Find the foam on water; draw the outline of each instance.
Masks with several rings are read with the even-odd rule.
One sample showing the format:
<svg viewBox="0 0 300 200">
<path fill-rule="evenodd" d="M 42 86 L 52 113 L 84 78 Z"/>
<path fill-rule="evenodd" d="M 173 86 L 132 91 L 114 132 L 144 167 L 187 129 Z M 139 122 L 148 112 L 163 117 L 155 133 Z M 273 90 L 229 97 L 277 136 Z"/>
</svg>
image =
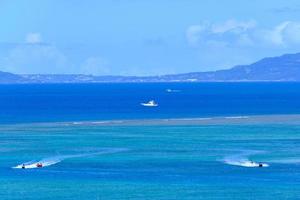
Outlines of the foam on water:
<svg viewBox="0 0 300 200">
<path fill-rule="evenodd" d="M 171 93 L 176 93 L 181 92 L 181 90 L 171 89 L 166 89 L 166 92 Z"/>
<path fill-rule="evenodd" d="M 248 116 L 230 116 L 226 117 L 223 118 L 227 119 L 247 119 L 250 117 Z"/>
<path fill-rule="evenodd" d="M 248 157 L 252 155 L 258 154 L 263 152 L 259 151 L 243 151 L 243 152 L 238 154 L 227 156 L 222 160 L 225 163 L 229 165 L 239 166 L 244 167 L 269 167 L 269 164 L 258 162 L 251 161 Z"/>
<path fill-rule="evenodd" d="M 29 162 L 20 164 L 12 168 L 18 169 L 22 169 L 23 165 L 24 164 L 25 168 L 28 169 L 38 168 L 37 164 L 41 163 L 43 167 L 47 167 L 58 163 L 62 161 L 63 160 L 65 159 L 58 157 L 48 157 L 50 158 L 46 158 L 41 160 L 37 162 L 30 162 L 29 164 Z"/>
<path fill-rule="evenodd" d="M 104 149 L 100 151 L 94 152 L 85 153 L 69 155 L 65 155 L 49 157 L 42 159 L 39 161 L 33 161 L 25 162 L 16 166 L 15 166 L 11 168 L 18 169 L 22 169 L 23 165 L 25 165 L 25 168 L 28 169 L 39 168 L 38 166 L 39 162 L 43 167 L 47 167 L 61 162 L 66 159 L 73 158 L 83 157 L 99 155 L 106 154 L 115 153 L 123 151 L 124 151 L 128 150 L 124 148 L 112 148 L 110 149 Z"/>
</svg>

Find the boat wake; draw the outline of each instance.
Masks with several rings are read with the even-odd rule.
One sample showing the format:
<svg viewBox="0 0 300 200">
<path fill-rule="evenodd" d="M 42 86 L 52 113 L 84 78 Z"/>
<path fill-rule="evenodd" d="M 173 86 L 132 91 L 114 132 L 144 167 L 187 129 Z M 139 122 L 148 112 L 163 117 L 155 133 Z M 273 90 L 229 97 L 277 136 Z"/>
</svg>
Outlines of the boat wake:
<svg viewBox="0 0 300 200">
<path fill-rule="evenodd" d="M 31 161 L 23 163 L 13 167 L 11 168 L 18 169 L 29 169 L 45 167 L 51 166 L 61 162 L 66 159 L 83 157 L 99 155 L 106 154 L 116 153 L 124 151 L 128 150 L 127 149 L 121 148 L 114 148 L 112 149 L 104 149 L 100 151 L 94 152 L 84 153 L 80 154 L 68 155 L 64 155 L 49 157 L 42 159 L 38 161 Z"/>
<path fill-rule="evenodd" d="M 222 161 L 227 164 L 230 165 L 238 166 L 243 167 L 250 167 L 248 168 L 255 167 L 269 167 L 269 164 L 265 163 L 251 161 L 248 157 L 251 155 L 253 155 L 258 154 L 263 152 L 260 151 L 244 151 L 242 153 L 225 157 Z"/>
<path fill-rule="evenodd" d="M 18 169 L 23 169 L 21 168 L 29 169 L 38 168 L 40 163 L 42 167 L 46 167 L 56 164 L 60 162 L 65 159 L 58 157 L 48 157 L 50 158 L 46 158 L 41 160 L 37 162 L 36 161 L 32 161 L 20 164 L 14 167 L 11 168 Z"/>
<path fill-rule="evenodd" d="M 166 92 L 171 93 L 176 93 L 181 92 L 181 90 L 167 89 L 166 88 Z"/>
</svg>

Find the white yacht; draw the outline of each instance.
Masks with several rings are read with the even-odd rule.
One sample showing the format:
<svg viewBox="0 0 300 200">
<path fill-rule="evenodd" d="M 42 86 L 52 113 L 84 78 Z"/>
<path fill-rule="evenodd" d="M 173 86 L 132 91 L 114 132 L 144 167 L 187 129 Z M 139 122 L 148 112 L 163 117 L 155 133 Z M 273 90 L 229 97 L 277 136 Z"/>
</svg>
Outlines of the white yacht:
<svg viewBox="0 0 300 200">
<path fill-rule="evenodd" d="M 148 101 L 150 102 L 145 103 L 141 103 L 142 106 L 151 107 L 156 107 L 159 105 L 153 100 Z"/>
</svg>

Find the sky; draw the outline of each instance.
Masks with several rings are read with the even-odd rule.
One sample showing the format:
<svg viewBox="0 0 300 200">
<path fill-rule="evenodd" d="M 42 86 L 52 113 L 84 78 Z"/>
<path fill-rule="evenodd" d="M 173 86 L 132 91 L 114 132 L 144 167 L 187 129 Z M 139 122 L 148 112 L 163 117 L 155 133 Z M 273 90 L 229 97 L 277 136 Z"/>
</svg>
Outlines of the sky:
<svg viewBox="0 0 300 200">
<path fill-rule="evenodd" d="M 170 74 L 205 71 L 211 71 L 230 68 L 236 65 L 250 64 L 265 57 L 278 56 L 283 54 L 300 52 L 300 0 L 173 0 L 39 0 L 0 0 L 0 70 L 20 74 L 82 74 L 105 75 L 136 75 L 141 76 Z"/>
</svg>

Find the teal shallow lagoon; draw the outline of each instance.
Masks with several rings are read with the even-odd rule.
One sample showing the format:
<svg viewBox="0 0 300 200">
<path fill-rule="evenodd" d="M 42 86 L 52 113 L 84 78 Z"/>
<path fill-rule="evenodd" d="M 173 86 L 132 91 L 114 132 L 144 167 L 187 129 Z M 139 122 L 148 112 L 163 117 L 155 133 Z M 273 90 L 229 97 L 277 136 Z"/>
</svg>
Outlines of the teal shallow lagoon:
<svg viewBox="0 0 300 200">
<path fill-rule="evenodd" d="M 299 157 L 300 123 L 244 123 L 226 123 L 222 124 L 175 124 L 141 125 L 123 124 L 116 126 L 110 124 L 106 125 L 98 125 L 86 123 L 79 124 L 63 123 L 1 125 L 0 146 L 0 198 L 5 199 L 297 199 L 300 195 L 300 161 Z M 271 165 L 267 168 L 249 168 L 225 164 L 224 159 L 228 158 L 245 159 L 265 162 Z M 60 161 L 53 165 L 39 169 L 13 169 L 13 167 L 24 162 L 34 161 L 62 157 Z M 224 121 L 231 122 L 231 118 Z"/>
</svg>

